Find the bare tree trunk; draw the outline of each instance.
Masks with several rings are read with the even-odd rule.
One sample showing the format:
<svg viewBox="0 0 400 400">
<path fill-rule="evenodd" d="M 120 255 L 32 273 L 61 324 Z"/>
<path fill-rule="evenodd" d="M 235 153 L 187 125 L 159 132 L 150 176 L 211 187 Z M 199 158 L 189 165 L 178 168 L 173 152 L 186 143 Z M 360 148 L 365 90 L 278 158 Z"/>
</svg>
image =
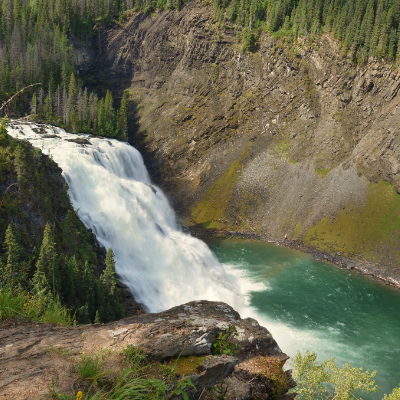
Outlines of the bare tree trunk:
<svg viewBox="0 0 400 400">
<path fill-rule="evenodd" d="M 1 105 L 0 109 L 0 113 L 4 110 L 6 110 L 12 103 L 16 97 L 28 89 L 38 85 L 41 85 L 41 83 L 36 83 L 25 87 L 18 92 L 14 95 L 8 100 Z"/>
</svg>

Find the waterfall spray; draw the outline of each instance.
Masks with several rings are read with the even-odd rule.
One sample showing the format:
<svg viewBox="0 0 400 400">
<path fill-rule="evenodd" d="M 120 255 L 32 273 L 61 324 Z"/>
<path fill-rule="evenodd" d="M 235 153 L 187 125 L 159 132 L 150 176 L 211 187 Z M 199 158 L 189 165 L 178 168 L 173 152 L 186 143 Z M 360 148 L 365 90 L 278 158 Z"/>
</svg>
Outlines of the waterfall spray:
<svg viewBox="0 0 400 400">
<path fill-rule="evenodd" d="M 136 299 L 144 305 L 148 311 L 157 312 L 195 299 L 223 300 L 237 309 L 243 309 L 245 300 L 240 290 L 239 280 L 232 275 L 226 272 L 205 243 L 187 234 L 183 233 L 177 224 L 174 213 L 161 189 L 152 184 L 140 153 L 133 147 L 128 144 L 115 140 L 84 135 L 72 135 L 59 128 L 49 126 L 45 127 L 45 134 L 40 134 L 41 130 L 33 124 L 14 124 L 9 125 L 8 133 L 15 137 L 24 138 L 53 158 L 59 165 L 68 184 L 71 201 L 80 218 L 87 228 L 92 229 L 100 243 L 107 249 L 111 247 L 115 254 L 116 270 L 122 282 L 126 284 Z M 70 140 L 83 139 L 80 144 Z"/>
</svg>

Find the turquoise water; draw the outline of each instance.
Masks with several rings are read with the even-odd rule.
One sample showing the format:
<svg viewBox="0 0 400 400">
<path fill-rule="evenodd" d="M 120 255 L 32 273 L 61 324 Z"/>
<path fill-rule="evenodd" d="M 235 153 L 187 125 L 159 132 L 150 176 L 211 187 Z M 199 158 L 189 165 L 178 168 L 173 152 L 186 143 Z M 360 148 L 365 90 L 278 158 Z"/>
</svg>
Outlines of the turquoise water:
<svg viewBox="0 0 400 400">
<path fill-rule="evenodd" d="M 264 324 L 271 332 L 283 351 L 293 357 L 299 350 L 303 352 L 307 349 L 317 352 L 320 360 L 334 356 L 338 365 L 342 365 L 346 362 L 353 366 L 378 371 L 376 380 L 381 389 L 376 394 L 362 395 L 363 399 L 382 399 L 384 393 L 390 393 L 395 386 L 400 385 L 400 291 L 347 270 L 341 270 L 333 266 L 317 261 L 302 253 L 273 244 L 244 240 L 213 240 L 207 242 L 221 262 L 232 265 L 234 273 L 240 276 L 246 283 L 249 289 L 248 300 L 259 316 L 260 323 Z"/>
</svg>

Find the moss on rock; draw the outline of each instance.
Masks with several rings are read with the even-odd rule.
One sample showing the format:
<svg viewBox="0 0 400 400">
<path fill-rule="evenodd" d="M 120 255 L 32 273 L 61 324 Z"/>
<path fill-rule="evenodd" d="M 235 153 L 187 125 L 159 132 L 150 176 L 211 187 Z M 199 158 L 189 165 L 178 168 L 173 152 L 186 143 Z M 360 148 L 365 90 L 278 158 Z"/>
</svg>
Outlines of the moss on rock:
<svg viewBox="0 0 400 400">
<path fill-rule="evenodd" d="M 391 184 L 385 181 L 377 183 L 369 183 L 368 194 L 366 203 L 362 205 L 357 205 L 350 203 L 335 217 L 327 217 L 319 221 L 316 225 L 309 228 L 303 239 L 308 244 L 330 252 L 339 252 L 343 255 L 348 256 L 362 255 L 376 261 L 383 261 L 386 254 L 382 247 L 390 246 L 393 252 L 398 252 L 396 249 L 397 237 L 400 230 L 400 196 Z"/>
</svg>

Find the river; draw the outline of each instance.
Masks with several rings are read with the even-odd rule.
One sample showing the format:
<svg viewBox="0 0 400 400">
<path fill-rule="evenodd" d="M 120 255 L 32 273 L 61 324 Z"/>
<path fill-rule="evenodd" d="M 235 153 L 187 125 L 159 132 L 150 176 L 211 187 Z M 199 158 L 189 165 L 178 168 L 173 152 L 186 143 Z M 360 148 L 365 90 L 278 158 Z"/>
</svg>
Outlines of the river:
<svg viewBox="0 0 400 400">
<path fill-rule="evenodd" d="M 246 241 L 211 241 L 209 245 L 183 232 L 177 223 L 175 214 L 162 190 L 152 183 L 139 152 L 130 145 L 115 140 L 83 135 L 72 135 L 59 128 L 14 122 L 9 125 L 8 133 L 15 137 L 27 140 L 53 158 L 61 168 L 69 187 L 69 194 L 73 205 L 84 224 L 94 231 L 100 243 L 107 248 L 112 247 L 115 254 L 116 269 L 122 281 L 126 283 L 137 300 L 143 303 L 148 311 L 160 311 L 192 300 L 201 299 L 224 301 L 239 311 L 242 317 L 253 317 L 269 329 L 283 351 L 292 356 L 299 350 L 309 349 L 316 352 L 321 359 L 336 356 L 338 363 L 348 361 L 351 365 L 379 370 L 378 382 L 382 389 L 379 395 L 375 394 L 369 399 L 380 399 L 383 392 L 390 392 L 400 381 L 400 292 L 355 274 L 316 261 L 301 253 L 266 243 Z M 83 139 L 82 145 L 70 140 Z"/>
<path fill-rule="evenodd" d="M 249 304 L 255 309 L 283 350 L 293 356 L 299 351 L 311 350 L 316 352 L 321 360 L 334 356 L 339 366 L 347 362 L 352 366 L 379 371 L 376 380 L 381 389 L 376 393 L 362 396 L 366 399 L 382 399 L 384 393 L 390 393 L 394 387 L 400 385 L 400 292 L 396 289 L 362 276 L 355 272 L 344 270 L 315 260 L 303 253 L 274 244 L 245 240 L 210 240 L 209 245 L 221 262 L 233 266 L 236 276 L 254 286 L 248 293 Z M 261 281 L 266 286 L 257 288 Z"/>
</svg>

